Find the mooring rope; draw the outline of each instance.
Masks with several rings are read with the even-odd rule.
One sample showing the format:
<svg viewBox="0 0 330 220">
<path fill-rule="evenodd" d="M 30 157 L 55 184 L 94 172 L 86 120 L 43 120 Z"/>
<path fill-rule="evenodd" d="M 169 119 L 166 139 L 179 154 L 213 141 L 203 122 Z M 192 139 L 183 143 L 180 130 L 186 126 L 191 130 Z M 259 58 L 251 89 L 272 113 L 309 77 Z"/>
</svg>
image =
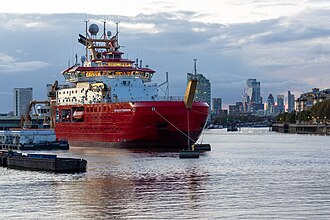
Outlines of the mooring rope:
<svg viewBox="0 0 330 220">
<path fill-rule="evenodd" d="M 178 128 L 172 123 L 157 111 L 155 107 L 154 107 L 151 109 L 155 112 L 166 121 L 170 124 L 181 133 L 186 137 L 190 139 L 191 141 L 196 142 L 195 140 L 194 140 L 185 133 Z"/>
<path fill-rule="evenodd" d="M 206 127 L 209 116 L 208 114 L 208 116 L 202 130 L 201 137 L 201 144 L 202 144 L 204 136 L 203 131 L 204 133 L 205 127 Z"/>
</svg>

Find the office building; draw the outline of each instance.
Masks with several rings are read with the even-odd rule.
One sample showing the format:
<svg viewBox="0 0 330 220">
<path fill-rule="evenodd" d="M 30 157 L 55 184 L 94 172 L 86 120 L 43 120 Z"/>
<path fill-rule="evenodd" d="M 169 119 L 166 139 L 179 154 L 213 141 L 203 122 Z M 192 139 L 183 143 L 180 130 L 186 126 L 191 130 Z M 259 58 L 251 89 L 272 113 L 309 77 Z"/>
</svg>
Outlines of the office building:
<svg viewBox="0 0 330 220">
<path fill-rule="evenodd" d="M 27 114 L 28 108 L 33 96 L 33 89 L 31 88 L 14 88 L 13 93 L 13 106 L 14 116 L 19 116 Z"/>
<path fill-rule="evenodd" d="M 238 115 L 239 115 L 239 106 L 235 105 L 229 105 L 229 115 L 233 116 Z"/>
<path fill-rule="evenodd" d="M 290 91 L 289 91 L 288 92 L 288 111 L 289 113 L 295 110 L 295 97 L 293 93 L 292 95 Z"/>
<path fill-rule="evenodd" d="M 222 99 L 220 98 L 213 98 L 212 101 L 212 115 L 216 116 L 220 116 L 220 112 L 222 109 Z"/>
<path fill-rule="evenodd" d="M 260 82 L 259 82 L 255 79 L 247 79 L 246 81 L 246 85 L 245 92 L 243 96 L 243 106 L 245 110 L 245 112 L 257 112 L 258 109 L 263 109 L 262 100 L 261 96 L 260 95 Z"/>
<path fill-rule="evenodd" d="M 277 95 L 277 105 L 276 107 L 277 111 L 275 112 L 279 113 L 283 113 L 285 111 L 284 100 L 284 95 Z"/>
<path fill-rule="evenodd" d="M 228 115 L 228 110 L 226 109 L 222 109 L 220 112 L 220 117 L 223 116 L 221 117 L 226 116 Z"/>
<path fill-rule="evenodd" d="M 257 104 L 261 103 L 260 90 L 260 82 L 257 82 L 256 79 L 247 79 L 246 82 L 247 88 L 246 88 L 247 93 L 250 97 L 252 103 L 256 103 Z"/>
<path fill-rule="evenodd" d="M 238 107 L 238 112 L 241 113 L 239 114 L 244 113 L 244 107 L 242 102 L 236 102 L 236 106 Z"/>
<path fill-rule="evenodd" d="M 274 98 L 272 94 L 269 94 L 267 101 L 267 110 L 268 114 L 270 114 L 274 113 L 275 102 Z"/>
<path fill-rule="evenodd" d="M 249 112 L 249 108 L 250 98 L 247 94 L 248 93 L 244 93 L 242 97 L 243 109 L 244 112 Z"/>
</svg>

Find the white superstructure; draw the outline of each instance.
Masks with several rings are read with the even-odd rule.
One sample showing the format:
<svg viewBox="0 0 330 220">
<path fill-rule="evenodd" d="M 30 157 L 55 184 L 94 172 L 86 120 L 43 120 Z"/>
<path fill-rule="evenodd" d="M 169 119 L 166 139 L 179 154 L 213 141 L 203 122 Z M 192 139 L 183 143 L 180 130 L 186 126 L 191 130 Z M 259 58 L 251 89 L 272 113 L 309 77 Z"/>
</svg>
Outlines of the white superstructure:
<svg viewBox="0 0 330 220">
<path fill-rule="evenodd" d="M 143 100 L 145 101 L 153 101 L 158 100 L 158 84 L 145 83 L 140 77 L 135 76 L 131 76 L 111 77 L 103 76 L 101 77 L 94 77 L 92 81 L 86 82 L 78 82 L 75 87 L 60 89 L 57 92 L 57 103 L 60 105 L 92 104 L 97 103 L 122 102 Z"/>
</svg>

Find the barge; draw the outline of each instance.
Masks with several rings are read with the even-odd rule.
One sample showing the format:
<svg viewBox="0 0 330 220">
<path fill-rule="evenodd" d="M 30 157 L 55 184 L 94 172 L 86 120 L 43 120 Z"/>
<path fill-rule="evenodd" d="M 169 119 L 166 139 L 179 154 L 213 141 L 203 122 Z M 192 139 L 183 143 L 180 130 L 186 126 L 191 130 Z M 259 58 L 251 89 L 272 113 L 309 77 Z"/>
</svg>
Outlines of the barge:
<svg viewBox="0 0 330 220">
<path fill-rule="evenodd" d="M 24 155 L 17 153 L 13 154 L 13 152 L 9 152 L 9 154 L 6 159 L 7 167 L 13 169 L 29 170 L 40 171 L 46 171 L 60 173 L 67 173 L 86 172 L 87 161 L 83 159 L 69 158 L 60 158 L 56 155 L 40 154 L 30 154 Z"/>
<path fill-rule="evenodd" d="M 69 145 L 66 140 L 62 140 L 58 141 L 55 135 L 54 130 L 48 129 L 23 129 L 19 130 L 8 130 L 0 131 L 0 149 L 11 150 L 69 150 Z"/>
</svg>

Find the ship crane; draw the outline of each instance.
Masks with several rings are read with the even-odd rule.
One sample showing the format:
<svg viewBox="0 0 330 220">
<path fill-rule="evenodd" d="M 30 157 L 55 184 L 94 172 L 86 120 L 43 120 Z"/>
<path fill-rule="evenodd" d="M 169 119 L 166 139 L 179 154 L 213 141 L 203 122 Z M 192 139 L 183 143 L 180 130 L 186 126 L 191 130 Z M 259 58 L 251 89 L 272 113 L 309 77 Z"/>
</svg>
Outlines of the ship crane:
<svg viewBox="0 0 330 220">
<path fill-rule="evenodd" d="M 56 102 L 56 92 L 58 89 L 58 81 L 56 80 L 53 84 L 49 92 L 48 93 L 49 100 L 45 100 L 41 101 L 34 100 L 30 101 L 27 111 L 25 115 L 21 115 L 21 126 L 22 128 L 31 127 L 32 123 L 31 122 L 31 116 L 30 114 L 33 107 L 35 114 L 31 115 L 33 116 L 36 116 L 37 124 L 38 122 L 38 116 L 39 116 L 36 109 L 36 105 L 39 104 L 44 104 L 51 107 L 50 110 L 52 111 L 52 106 L 54 105 L 54 102 Z M 46 116 L 44 119 L 44 123 L 42 124 L 50 124 L 51 127 L 53 127 L 52 114 L 52 112 L 51 112 L 50 111 L 51 116 Z"/>
<path fill-rule="evenodd" d="M 37 103 L 38 104 L 41 104 L 50 105 L 50 101 L 47 100 L 43 101 L 32 100 L 29 104 L 28 109 L 25 115 L 21 115 L 21 127 L 24 128 L 31 127 L 32 123 L 31 117 L 30 114 L 32 110 L 32 106 L 34 108 L 35 114 L 31 115 L 34 116 L 36 116 L 37 124 L 38 122 L 38 114 L 35 107 Z M 44 124 L 47 120 L 47 119 L 45 116 L 44 120 Z"/>
</svg>

